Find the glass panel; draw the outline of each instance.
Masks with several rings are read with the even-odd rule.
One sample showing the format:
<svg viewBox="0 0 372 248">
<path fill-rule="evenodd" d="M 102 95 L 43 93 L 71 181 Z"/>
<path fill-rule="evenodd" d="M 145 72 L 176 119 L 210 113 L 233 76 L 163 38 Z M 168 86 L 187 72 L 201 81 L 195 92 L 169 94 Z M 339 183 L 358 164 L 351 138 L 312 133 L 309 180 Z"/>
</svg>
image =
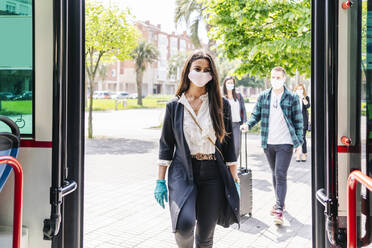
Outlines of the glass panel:
<svg viewBox="0 0 372 248">
<path fill-rule="evenodd" d="M 32 8 L 32 0 L 0 0 L 0 83 L 0 115 L 5 115 L 17 122 L 22 134 L 32 134 L 33 126 L 32 118 L 33 112 L 32 92 L 33 88 L 33 53 Z M 1 125 L 0 131 L 5 131 Z"/>
</svg>

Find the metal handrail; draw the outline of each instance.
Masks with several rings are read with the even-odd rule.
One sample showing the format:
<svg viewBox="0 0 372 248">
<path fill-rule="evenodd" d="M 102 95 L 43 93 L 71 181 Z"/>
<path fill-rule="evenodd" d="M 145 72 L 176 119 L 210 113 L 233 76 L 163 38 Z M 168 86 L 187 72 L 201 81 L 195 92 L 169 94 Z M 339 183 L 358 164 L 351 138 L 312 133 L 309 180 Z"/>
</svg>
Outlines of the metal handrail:
<svg viewBox="0 0 372 248">
<path fill-rule="evenodd" d="M 369 191 L 372 191 L 372 178 L 364 174 L 360 171 L 356 170 L 351 173 L 348 178 L 347 187 L 348 187 L 347 194 L 348 203 L 347 216 L 347 248 L 357 248 L 357 241 L 356 220 L 356 187 L 358 182 L 360 183 L 369 189 Z"/>
<path fill-rule="evenodd" d="M 13 169 L 15 177 L 14 190 L 14 203 L 13 226 L 13 237 L 12 248 L 20 248 L 21 246 L 22 223 L 22 208 L 23 186 L 23 172 L 22 167 L 18 160 L 11 156 L 0 156 L 0 165 L 5 164 L 10 165 Z"/>
</svg>

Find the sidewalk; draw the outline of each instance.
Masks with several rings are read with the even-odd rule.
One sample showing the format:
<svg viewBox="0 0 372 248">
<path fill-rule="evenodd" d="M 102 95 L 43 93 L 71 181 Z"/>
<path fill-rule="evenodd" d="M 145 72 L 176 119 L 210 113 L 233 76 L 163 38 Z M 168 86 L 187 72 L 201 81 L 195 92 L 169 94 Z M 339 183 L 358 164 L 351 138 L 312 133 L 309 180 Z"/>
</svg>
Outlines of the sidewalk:
<svg viewBox="0 0 372 248">
<path fill-rule="evenodd" d="M 171 229 L 168 205 L 164 211 L 154 200 L 153 193 L 157 171 L 156 163 L 158 142 L 154 139 L 149 140 L 119 139 L 107 139 L 101 140 L 87 141 L 86 147 L 85 188 L 85 248 L 109 248 L 140 247 L 145 248 L 162 247 L 166 248 L 177 247 Z M 271 180 L 271 173 L 261 148 L 259 136 L 249 135 L 249 165 L 253 171 L 253 218 L 242 217 L 240 230 L 235 226 L 228 228 L 216 227 L 214 247 L 220 248 L 239 247 L 250 247 L 254 248 L 269 247 L 300 247 L 304 248 L 311 247 L 311 188 L 310 183 L 311 177 L 310 162 L 296 163 L 293 158 L 288 175 L 288 188 L 286 204 L 285 222 L 282 227 L 278 227 L 273 224 L 269 212 L 274 202 Z"/>
</svg>

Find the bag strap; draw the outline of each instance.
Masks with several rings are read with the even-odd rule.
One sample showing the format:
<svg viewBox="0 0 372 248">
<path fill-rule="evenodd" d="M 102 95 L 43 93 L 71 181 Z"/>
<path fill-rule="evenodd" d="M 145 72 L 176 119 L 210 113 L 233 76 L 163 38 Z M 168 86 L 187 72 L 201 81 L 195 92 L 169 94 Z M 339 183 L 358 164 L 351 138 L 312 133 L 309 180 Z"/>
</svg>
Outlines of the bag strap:
<svg viewBox="0 0 372 248">
<path fill-rule="evenodd" d="M 201 131 L 203 131 L 203 130 L 199 124 L 196 119 L 193 115 L 189 109 L 188 110 L 186 106 L 185 108 L 189 113 L 197 126 L 198 126 Z M 217 146 L 208 135 L 208 140 L 214 145 L 222 157 L 224 161 L 224 157 L 221 151 Z"/>
</svg>

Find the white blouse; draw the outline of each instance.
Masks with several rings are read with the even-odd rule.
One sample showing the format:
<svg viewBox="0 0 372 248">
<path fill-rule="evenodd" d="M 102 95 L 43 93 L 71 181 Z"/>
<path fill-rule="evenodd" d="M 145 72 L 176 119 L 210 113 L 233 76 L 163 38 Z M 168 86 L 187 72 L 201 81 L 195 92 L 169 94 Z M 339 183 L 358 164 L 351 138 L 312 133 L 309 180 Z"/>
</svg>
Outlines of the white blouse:
<svg viewBox="0 0 372 248">
<path fill-rule="evenodd" d="M 230 99 L 228 99 L 229 103 L 230 103 L 231 109 L 232 122 L 239 122 L 241 121 L 240 110 L 240 103 L 238 99 L 234 100 L 234 98 Z"/>
<path fill-rule="evenodd" d="M 196 155 L 197 153 L 206 154 L 215 154 L 216 149 L 214 144 L 212 144 L 208 138 L 209 136 L 211 140 L 216 141 L 217 138 L 213 126 L 209 110 L 208 92 L 200 97 L 202 103 L 199 110 L 197 114 L 194 111 L 187 99 L 184 93 L 177 102 L 179 102 L 184 105 L 184 121 L 183 123 L 184 135 L 190 151 L 191 155 Z M 165 160 L 159 160 L 157 164 L 164 166 L 169 166 L 171 163 L 171 161 Z M 193 119 L 190 114 L 191 113 L 195 118 L 197 120 L 203 131 L 196 125 Z M 237 163 L 236 162 L 227 162 L 226 164 L 229 166 Z"/>
</svg>

